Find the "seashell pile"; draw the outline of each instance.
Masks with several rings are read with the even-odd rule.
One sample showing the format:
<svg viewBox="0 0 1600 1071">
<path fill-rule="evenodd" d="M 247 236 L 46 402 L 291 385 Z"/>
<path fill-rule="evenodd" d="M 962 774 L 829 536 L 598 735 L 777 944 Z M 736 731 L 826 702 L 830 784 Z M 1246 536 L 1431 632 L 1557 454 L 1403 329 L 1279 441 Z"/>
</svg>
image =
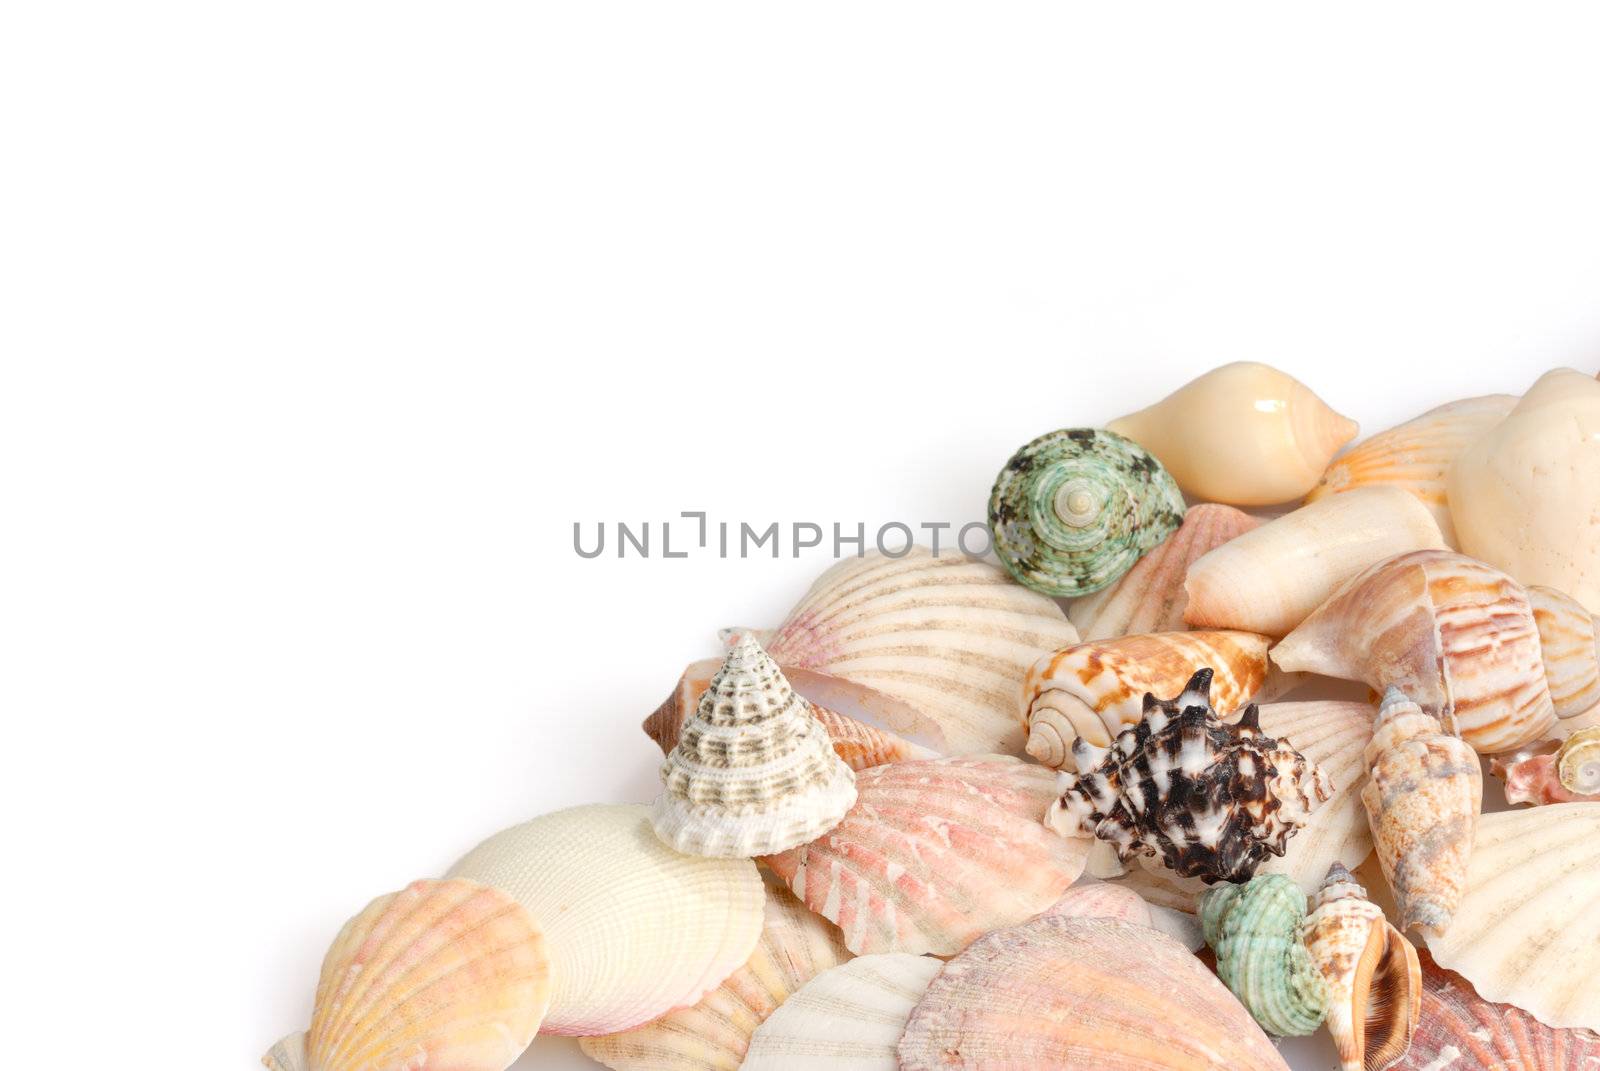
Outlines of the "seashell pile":
<svg viewBox="0 0 1600 1071">
<path fill-rule="evenodd" d="M 987 503 L 996 564 L 948 551 L 862 554 L 828 568 L 776 628 L 724 630 L 721 654 L 692 663 L 644 723 L 662 784 L 653 802 L 594 804 L 539 815 L 481 841 L 444 875 L 378 898 L 340 930 L 324 960 L 304 1029 L 273 1044 L 262 1060 L 271 1071 L 507 1071 L 538 1033 L 576 1036 L 584 1054 L 617 1071 L 1288 1069 L 1271 1039 L 1326 1031 L 1343 1071 L 1600 1070 L 1600 447 L 1600 379 L 1558 369 L 1517 395 L 1455 400 L 1345 450 L 1358 429 L 1298 380 L 1266 365 L 1239 362 L 1208 372 L 1137 414 L 1034 437 L 1005 464 Z M 1503 780 L 1510 811 L 1484 795 L 1484 763 Z"/>
</svg>

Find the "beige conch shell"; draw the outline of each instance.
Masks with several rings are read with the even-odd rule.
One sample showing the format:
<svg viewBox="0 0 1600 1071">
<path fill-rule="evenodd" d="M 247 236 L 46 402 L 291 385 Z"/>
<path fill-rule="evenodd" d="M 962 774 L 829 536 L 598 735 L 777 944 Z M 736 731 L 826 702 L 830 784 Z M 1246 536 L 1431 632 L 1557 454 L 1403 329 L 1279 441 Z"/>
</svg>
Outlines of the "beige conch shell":
<svg viewBox="0 0 1600 1071">
<path fill-rule="evenodd" d="M 1299 625 L 1345 581 L 1378 562 L 1408 551 L 1445 547 L 1433 517 L 1416 498 L 1396 487 L 1377 486 L 1356 490 L 1307 505 L 1248 532 L 1204 555 L 1191 566 L 1184 584 L 1189 598 L 1184 618 L 1189 627 L 1237 629 L 1281 637 Z"/>
<path fill-rule="evenodd" d="M 1499 423 L 1511 412 L 1519 400 L 1513 395 L 1491 395 L 1447 403 L 1412 420 L 1371 437 L 1338 457 L 1305 499 L 1308 503 L 1362 487 L 1395 486 L 1413 495 L 1429 509 L 1447 546 L 1458 548 L 1448 502 L 1446 478 L 1453 463 L 1467 447 Z"/>
<path fill-rule="evenodd" d="M 1078 737 L 1097 747 L 1107 747 L 1124 727 L 1137 723 L 1143 715 L 1143 698 L 1148 692 L 1160 697 L 1178 696 L 1198 668 L 1212 668 L 1211 702 L 1221 717 L 1231 714 L 1261 690 L 1268 673 L 1267 637 L 1239 631 L 1199 631 L 1137 635 L 1073 645 L 1040 659 L 1028 672 L 1023 685 L 1023 719 L 1028 731 L 1027 753 L 1048 766 L 1070 770 L 1077 769 L 1070 749 Z"/>
<path fill-rule="evenodd" d="M 1600 381 L 1568 368 L 1548 372 L 1532 386 L 1508 417 L 1465 449 L 1448 476 L 1450 508 L 1463 551 L 1506 571 L 1525 585 L 1542 585 L 1566 592 L 1593 613 L 1600 613 L 1600 472 Z"/>
<path fill-rule="evenodd" d="M 1303 384 L 1275 368 L 1254 362 L 1235 362 L 1208 372 L 1151 407 L 1109 423 L 1108 430 L 1126 436 L 1152 452 L 1190 497 L 1239 506 L 1271 505 L 1301 498 L 1314 486 L 1336 452 L 1357 435 L 1359 425 L 1335 412 Z"/>
</svg>

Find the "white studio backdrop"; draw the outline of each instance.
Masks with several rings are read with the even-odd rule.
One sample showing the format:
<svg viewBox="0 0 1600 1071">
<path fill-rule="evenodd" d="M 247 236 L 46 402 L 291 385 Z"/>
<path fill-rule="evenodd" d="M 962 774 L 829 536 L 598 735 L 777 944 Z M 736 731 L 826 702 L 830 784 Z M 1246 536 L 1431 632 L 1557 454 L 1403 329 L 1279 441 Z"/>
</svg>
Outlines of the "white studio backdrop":
<svg viewBox="0 0 1600 1071">
<path fill-rule="evenodd" d="M 725 624 L 773 624 L 830 559 L 825 550 L 771 559 L 577 557 L 573 523 L 666 521 L 687 510 L 754 525 L 975 522 L 1002 461 L 1039 432 L 1115 418 L 1228 359 L 1262 359 L 1294 373 L 1371 433 L 1455 397 L 1524 389 L 1548 366 L 1600 367 L 1600 73 L 1586 9 L 1345 6 L 1317 12 L 1266 4 L 1099 6 L 209 3 L 14 3 L 0 12 L 0 648 L 6 829 L 8 1056 L 19 1066 L 242 1068 L 308 1016 L 320 956 L 340 923 L 373 896 L 440 871 L 485 834 L 535 814 L 584 801 L 648 799 L 658 754 L 636 726 Z M 540 1039 L 518 1069 L 589 1067 L 570 1041 Z M 1330 1068 L 1327 1048 L 1296 1051 L 1301 1071 Z"/>
</svg>

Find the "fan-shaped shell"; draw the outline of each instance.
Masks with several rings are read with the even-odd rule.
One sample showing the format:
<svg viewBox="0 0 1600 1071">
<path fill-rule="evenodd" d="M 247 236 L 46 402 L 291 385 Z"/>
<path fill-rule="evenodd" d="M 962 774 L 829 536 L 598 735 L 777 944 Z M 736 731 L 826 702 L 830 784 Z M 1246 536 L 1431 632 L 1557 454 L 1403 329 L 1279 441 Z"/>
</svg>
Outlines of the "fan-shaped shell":
<svg viewBox="0 0 1600 1071">
<path fill-rule="evenodd" d="M 476 880 L 508 892 L 540 921 L 555 967 L 551 1005 L 542 1029 L 553 1034 L 590 1035 L 628 1030 L 678 1007 L 693 1004 L 749 959 L 762 932 L 764 893 L 756 865 L 748 860 L 685 856 L 663 845 L 652 829 L 645 805 L 585 805 L 545 815 L 491 836 L 456 863 L 449 876 Z"/>
<path fill-rule="evenodd" d="M 1086 838 L 1061 838 L 1042 827 L 1041 819 L 1054 793 L 1054 774 L 1044 768 L 1000 757 L 897 762 L 858 774 L 858 803 L 836 828 L 813 843 L 769 858 L 768 863 L 807 905 L 842 928 L 847 946 L 858 954 L 892 951 L 952 955 L 985 931 L 1027 919 L 1052 905 L 1082 872 L 1089 843 Z"/>
<path fill-rule="evenodd" d="M 1337 450 L 1356 436 L 1358 425 L 1335 412 L 1304 385 L 1276 368 L 1253 362 L 1238 362 L 1213 369 L 1151 407 L 1111 422 L 1107 428 L 1144 446 L 1166 466 L 1185 493 L 1196 498 L 1239 506 L 1271 505 L 1300 498 L 1314 486 Z"/>
<path fill-rule="evenodd" d="M 1070 887 L 1054 905 L 1042 912 L 1043 916 L 1098 918 L 1115 918 L 1147 926 L 1154 926 L 1150 907 L 1138 893 L 1125 887 L 1102 882 L 1083 882 Z"/>
<path fill-rule="evenodd" d="M 1513 395 L 1490 395 L 1448 403 L 1364 441 L 1337 458 L 1306 497 L 1308 502 L 1364 487 L 1393 485 L 1416 497 L 1431 512 L 1448 547 L 1458 547 L 1447 498 L 1446 476 L 1458 456 L 1471 444 L 1503 420 L 1518 403 Z"/>
<path fill-rule="evenodd" d="M 588 1056 L 618 1071 L 735 1071 L 741 1065 L 755 1030 L 786 1000 L 818 974 L 852 958 L 836 928 L 800 904 L 779 881 L 767 877 L 765 923 L 759 943 L 749 961 L 692 1007 L 676 1009 L 648 1024 L 624 1033 L 581 1039 L 579 1045 Z"/>
<path fill-rule="evenodd" d="M 1199 903 L 1199 914 L 1206 940 L 1216 953 L 1218 976 L 1268 1032 L 1278 1036 L 1303 1036 L 1314 1032 L 1323 1021 L 1328 1005 L 1328 987 L 1299 934 L 1307 909 L 1307 897 L 1292 881 L 1281 875 L 1258 875 L 1242 885 L 1220 884 L 1206 891 Z"/>
<path fill-rule="evenodd" d="M 1286 1071 L 1287 1065 L 1237 1000 L 1185 948 L 1161 933 L 1123 920 L 1047 917 L 988 934 L 943 967 L 917 1006 L 898 1047 L 900 1071 L 931 1071 L 959 1066 L 969 1071 L 1017 1071 L 1025 1068 L 1058 1071 L 1193 1071 L 1223 1067 L 1235 1071 Z"/>
<path fill-rule="evenodd" d="M 1595 970 L 1596 949 L 1600 947 L 1600 807 L 1600 803 L 1574 803 L 1481 815 L 1468 873 L 1468 889 L 1448 930 L 1427 942 L 1437 963 L 1462 974 L 1485 999 L 1516 1005 L 1550 1026 L 1600 1029 L 1600 973 Z"/>
<path fill-rule="evenodd" d="M 942 964 L 937 959 L 900 952 L 863 956 L 819 974 L 768 1018 L 756 1031 L 741 1071 L 897 1071 L 895 1050 L 909 1016 Z"/>
<path fill-rule="evenodd" d="M 1186 508 L 1178 486 L 1149 452 L 1118 434 L 1080 427 L 1048 433 L 1026 444 L 1008 461 L 996 480 L 987 511 L 996 554 L 1011 574 L 1025 586 L 1055 597 L 1074 597 L 1101 590 L 1125 574 L 1143 554 L 1179 529 Z"/>
<path fill-rule="evenodd" d="M 262 1060 L 271 1071 L 409 1071 L 424 1063 L 466 1071 L 505 1071 L 533 1039 L 550 1000 L 550 965 L 543 937 L 529 911 L 503 892 L 466 880 L 428 880 L 376 899 L 344 926 L 324 959 L 310 1029 L 279 1042 Z"/>
<path fill-rule="evenodd" d="M 982 752 L 1021 753 L 1024 733 L 1016 714 L 1016 687 L 1028 667 L 1042 655 L 1077 641 L 1077 633 L 1054 602 L 1013 582 L 1001 569 L 987 563 L 915 549 L 898 559 L 876 554 L 840 562 L 823 574 L 775 633 L 766 648 L 798 690 L 819 705 L 841 710 L 853 704 L 872 716 L 872 721 L 913 738 L 930 727 L 940 737 L 929 745 L 963 753 Z"/>
</svg>

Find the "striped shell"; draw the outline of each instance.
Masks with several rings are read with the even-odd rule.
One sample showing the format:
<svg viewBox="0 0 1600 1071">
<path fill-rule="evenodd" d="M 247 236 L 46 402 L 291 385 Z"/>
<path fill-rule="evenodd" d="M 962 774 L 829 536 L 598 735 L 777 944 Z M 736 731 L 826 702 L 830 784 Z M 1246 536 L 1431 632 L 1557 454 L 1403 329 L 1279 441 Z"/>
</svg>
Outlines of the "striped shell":
<svg viewBox="0 0 1600 1071">
<path fill-rule="evenodd" d="M 1125 574 L 1143 555 L 1178 529 L 1184 517 L 1185 504 L 1177 485 L 1149 452 L 1120 435 L 1095 429 L 1076 428 L 1047 433 L 1026 444 L 1005 464 L 993 487 L 987 511 L 995 552 L 1010 573 L 1025 586 L 1054 597 L 1076 597 L 1103 589 Z"/>
<path fill-rule="evenodd" d="M 1054 775 L 1044 768 L 1000 757 L 897 762 L 858 774 L 858 802 L 839 826 L 813 843 L 769 858 L 768 864 L 808 906 L 841 927 L 847 947 L 859 955 L 889 951 L 951 955 L 988 930 L 1022 921 L 1051 906 L 1082 872 L 1089 843 L 1086 838 L 1061 838 L 1043 828 L 1040 821 L 1054 793 Z"/>
<path fill-rule="evenodd" d="M 1103 918 L 1115 918 L 1147 926 L 1155 925 L 1149 906 L 1136 892 L 1121 886 L 1100 882 L 1078 883 L 1068 889 L 1056 903 L 1040 914 L 1044 916 Z"/>
<path fill-rule="evenodd" d="M 1600 794 L 1600 727 L 1592 727 L 1579 730 L 1568 737 L 1556 754 L 1554 763 L 1558 780 L 1565 790 L 1576 795 L 1589 795 Z"/>
<path fill-rule="evenodd" d="M 1280 875 L 1258 875 L 1244 885 L 1220 884 L 1206 891 L 1199 903 L 1199 914 L 1206 941 L 1216 953 L 1217 974 L 1267 1032 L 1280 1037 L 1311 1035 L 1322 1023 L 1328 1009 L 1329 989 L 1299 933 L 1307 910 L 1307 897 L 1292 881 Z"/>
<path fill-rule="evenodd" d="M 899 953 L 862 956 L 818 975 L 768 1018 L 756 1031 L 741 1071 L 898 1071 L 894 1052 L 910 1015 L 942 964 L 936 958 Z"/>
</svg>

